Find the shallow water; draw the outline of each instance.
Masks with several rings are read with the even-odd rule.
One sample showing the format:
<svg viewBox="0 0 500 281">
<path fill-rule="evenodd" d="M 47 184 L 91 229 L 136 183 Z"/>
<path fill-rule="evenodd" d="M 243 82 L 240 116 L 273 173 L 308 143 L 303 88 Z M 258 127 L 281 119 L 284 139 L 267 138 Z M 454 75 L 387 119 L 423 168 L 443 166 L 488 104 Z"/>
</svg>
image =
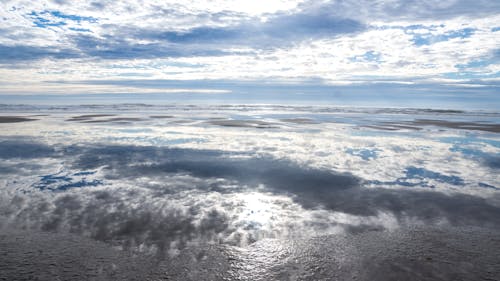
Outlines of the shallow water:
<svg viewBox="0 0 500 281">
<path fill-rule="evenodd" d="M 500 230 L 500 134 L 500 114 L 493 112 L 396 109 L 302 107 L 265 105 L 259 106 L 151 106 L 127 104 L 100 106 L 1 106 L 0 143 L 0 221 L 4 238 L 21 237 L 35 243 L 74 234 L 78 242 L 68 242 L 70 247 L 98 247 L 91 243 L 104 243 L 110 250 L 105 256 L 139 255 L 157 266 L 147 267 L 154 278 L 172 278 L 182 280 L 216 279 L 269 280 L 342 280 L 356 278 L 363 280 L 413 279 L 448 280 L 457 276 L 472 280 L 491 276 L 477 269 L 480 263 L 498 264 L 498 255 L 479 257 L 477 249 L 498 249 L 498 241 L 493 238 Z M 8 276 L 27 276 L 30 266 L 18 266 Z M 109 270 L 101 269 L 95 280 L 111 279 Z M 369 266 L 375 255 L 383 266 Z M 466 235 L 456 233 L 480 233 L 465 242 Z M 477 255 L 476 259 L 465 261 L 464 255 Z M 51 243 L 40 242 L 41 252 Z M 399 241 L 398 247 L 392 249 L 391 241 Z M 134 264 L 133 260 L 127 259 L 120 262 Z M 13 255 L 26 255 L 13 249 Z M 165 276 L 154 275 L 165 269 Z M 490 272 L 500 272 L 493 265 Z M 51 255 L 58 256 L 57 246 Z M 449 266 L 460 262 L 463 267 Z M 431 252 L 420 252 L 422 247 Z"/>
</svg>

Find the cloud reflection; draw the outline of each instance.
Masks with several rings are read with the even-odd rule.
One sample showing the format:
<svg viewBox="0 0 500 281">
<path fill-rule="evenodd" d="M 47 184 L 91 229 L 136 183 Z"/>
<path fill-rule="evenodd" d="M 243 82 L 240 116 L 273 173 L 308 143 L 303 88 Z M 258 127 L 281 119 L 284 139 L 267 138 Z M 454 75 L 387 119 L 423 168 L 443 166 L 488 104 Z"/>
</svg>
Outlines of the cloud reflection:
<svg viewBox="0 0 500 281">
<path fill-rule="evenodd" d="M 447 194 L 430 190 L 396 189 L 366 186 L 365 180 L 351 174 L 310 167 L 287 160 L 270 157 L 252 157 L 246 153 L 224 151 L 146 146 L 97 144 L 49 146 L 39 142 L 23 141 L 3 141 L 0 158 L 11 159 L 15 156 L 21 161 L 42 161 L 47 158 L 63 165 L 63 172 L 32 178 L 35 185 L 17 184 L 18 193 L 3 187 L 2 214 L 9 219 L 2 224 L 53 231 L 67 231 L 84 235 L 122 247 L 148 249 L 160 254 L 173 253 L 195 243 L 226 243 L 236 245 L 246 245 L 267 237 L 301 236 L 308 233 L 325 234 L 341 231 L 359 232 L 368 229 L 381 229 L 421 223 L 432 224 L 475 225 L 500 227 L 496 219 L 500 214 L 500 208 L 483 198 L 465 194 Z M 39 167 L 33 165 L 33 174 L 40 173 Z M 417 173 L 420 178 L 426 174 Z"/>
</svg>

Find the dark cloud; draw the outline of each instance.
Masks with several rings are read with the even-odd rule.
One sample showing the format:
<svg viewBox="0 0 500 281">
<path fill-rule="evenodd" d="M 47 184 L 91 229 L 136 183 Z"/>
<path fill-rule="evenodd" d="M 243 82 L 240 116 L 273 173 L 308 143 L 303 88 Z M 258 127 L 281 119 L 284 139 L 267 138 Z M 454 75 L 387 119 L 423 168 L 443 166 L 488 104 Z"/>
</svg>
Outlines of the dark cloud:
<svg viewBox="0 0 500 281">
<path fill-rule="evenodd" d="M 364 24 L 356 20 L 350 19 L 340 15 L 336 16 L 328 11 L 321 9 L 310 11 L 302 11 L 298 13 L 287 14 L 280 14 L 267 20 L 262 28 L 272 36 L 285 38 L 288 37 L 306 38 L 306 39 L 323 36 L 333 36 L 341 34 L 352 33 L 363 31 L 366 27 Z"/>
<path fill-rule="evenodd" d="M 225 213 L 212 209 L 207 209 L 201 201 L 195 202 L 186 210 L 165 204 L 155 207 L 148 201 L 148 197 L 143 198 L 139 206 L 131 206 L 129 202 L 142 195 L 115 190 L 113 191 L 98 191 L 91 193 L 89 198 L 74 194 L 63 195 L 50 204 L 51 208 L 36 213 L 28 211 L 23 212 L 15 218 L 16 222 L 22 225 L 28 218 L 44 231 L 67 231 L 78 234 L 83 234 L 97 240 L 128 249 L 134 249 L 139 246 L 152 247 L 158 255 L 165 255 L 170 248 L 179 249 L 185 248 L 189 241 L 217 241 L 218 237 L 227 237 L 236 230 L 229 228 L 229 218 Z M 231 244 L 239 245 L 240 240 L 226 241 Z"/>
<path fill-rule="evenodd" d="M 55 149 L 47 145 L 38 142 L 34 142 L 13 140 L 5 140 L 0 142 L 0 159 L 22 158 L 26 158 L 30 159 L 55 156 Z"/>
<path fill-rule="evenodd" d="M 484 163 L 488 166 L 495 169 L 500 169 L 500 156 L 496 155 L 491 155 L 487 157 L 485 157 Z"/>
<path fill-rule="evenodd" d="M 443 1 L 414 0 L 408 1 L 404 0 L 392 1 L 380 1 L 360 0 L 354 1 L 334 0 L 329 2 L 321 1 L 308 1 L 299 5 L 299 8 L 310 13 L 319 10 L 332 15 L 339 15 L 350 18 L 365 21 L 371 21 L 375 20 L 382 21 L 405 20 L 421 20 L 425 19 L 434 20 L 440 20 L 466 16 L 476 17 L 480 16 L 495 15 L 500 11 L 500 3 L 497 1 L 481 0 L 477 1 L 471 0 Z"/>
<path fill-rule="evenodd" d="M 447 3 L 443 3 L 442 1 L 430 1 L 421 0 L 417 1 L 401 1 L 396 5 L 390 6 L 390 4 L 384 6 L 386 7 L 390 15 L 403 18 L 428 18 L 437 19 L 450 18 L 462 16 L 478 16 L 493 15 L 500 11 L 500 3 L 496 1 L 482 0 L 465 0 L 451 1 Z"/>
<path fill-rule="evenodd" d="M 137 40 L 152 40 L 162 42 L 161 47 L 165 49 L 172 48 L 180 53 L 171 52 L 163 55 L 173 56 L 211 55 L 224 52 L 231 47 L 250 47 L 258 49 L 274 48 L 292 44 L 305 40 L 327 36 L 331 37 L 343 34 L 359 32 L 365 29 L 364 25 L 357 21 L 340 17 L 335 17 L 322 11 L 311 13 L 283 14 L 274 15 L 264 22 L 254 19 L 224 27 L 217 27 L 203 26 L 181 31 L 165 31 L 158 29 L 136 29 L 118 26 L 113 28 L 125 36 L 130 36 Z"/>
<path fill-rule="evenodd" d="M 477 197 L 469 195 L 461 194 L 448 195 L 440 192 L 377 188 L 353 188 L 344 192 L 313 195 L 313 198 L 324 201 L 330 209 L 358 215 L 376 215 L 378 211 L 385 211 L 393 214 L 402 221 L 409 218 L 415 218 L 430 224 L 437 223 L 444 219 L 454 225 L 484 225 L 496 227 L 500 226 L 496 221 L 494 217 L 500 215 L 500 208 L 487 203 L 487 200 Z"/>
<path fill-rule="evenodd" d="M 70 49 L 60 49 L 53 47 L 43 47 L 24 45 L 16 45 L 10 46 L 4 45 L 0 45 L 0 63 L 8 63 L 28 61 L 41 59 L 45 58 L 60 59 L 64 59 L 75 58 L 79 57 L 78 52 Z"/>
<path fill-rule="evenodd" d="M 148 43 L 134 43 L 129 40 L 124 40 L 128 36 L 124 33 L 123 36 L 102 36 L 105 38 L 100 38 L 90 35 L 77 35 L 72 37 L 75 48 L 81 52 L 83 56 L 100 58 L 105 59 L 127 59 L 142 58 L 146 59 L 166 57 L 180 57 L 203 56 L 218 56 L 228 54 L 220 48 L 212 49 L 200 46 L 185 46 L 178 44 L 168 44 L 168 42 Z"/>
<path fill-rule="evenodd" d="M 16 176 L 28 176 L 38 172 L 39 171 L 43 169 L 44 165 L 43 165 L 39 163 L 28 163 L 24 162 L 16 163 L 7 163 L 3 162 L 5 163 L 0 163 L 0 175 Z"/>
<path fill-rule="evenodd" d="M 139 58 L 146 59 L 168 57 L 214 56 L 234 54 L 234 51 L 227 51 L 232 47 L 272 48 L 290 44 L 307 39 L 357 32 L 364 30 L 364 25 L 357 21 L 340 17 L 335 17 L 325 12 L 319 11 L 311 13 L 281 14 L 272 15 L 266 23 L 256 19 L 249 19 L 231 12 L 222 12 L 215 14 L 201 14 L 196 17 L 209 18 L 209 22 L 233 17 L 240 18 L 240 22 L 229 21 L 230 25 L 225 27 L 214 27 L 210 25 L 205 25 L 187 30 L 167 30 L 157 27 L 141 28 L 117 25 L 101 25 L 105 33 L 98 36 L 91 34 L 74 34 L 67 37 L 72 44 L 64 49 L 53 47 L 39 47 L 26 45 L 8 46 L 0 46 L 0 62 L 15 62 L 42 59 L 43 58 L 62 59 L 82 57 L 91 57 L 105 59 L 130 59 Z M 39 13 L 33 12 L 27 16 L 32 17 L 36 26 L 42 28 L 54 26 L 65 26 L 67 21 L 87 21 L 98 24 L 96 18 L 65 14 L 58 11 L 43 11 Z M 155 12 L 154 18 L 159 13 L 170 16 L 183 17 L 188 16 L 173 10 L 162 10 Z M 45 18 L 48 15 L 54 17 L 59 20 L 54 22 Z M 155 43 L 136 43 L 140 40 L 149 40 Z"/>
<path fill-rule="evenodd" d="M 311 14 L 286 14 L 275 16 L 264 22 L 250 22 L 234 26 L 217 28 L 211 27 L 198 27 L 187 31 L 177 32 L 167 32 L 147 31 L 141 30 L 135 34 L 138 38 L 159 39 L 166 40 L 173 43 L 193 44 L 206 43 L 210 43 L 223 46 L 232 45 L 247 45 L 255 47 L 264 47 L 280 45 L 305 39 L 310 39 L 325 36 L 331 36 L 362 31 L 365 27 L 361 23 L 353 20 L 342 18 L 334 18 L 326 12 Z"/>
<path fill-rule="evenodd" d="M 0 116 L 0 123 L 12 123 L 25 122 L 39 120 L 37 119 L 27 117 L 19 116 Z"/>
<path fill-rule="evenodd" d="M 106 35 L 98 37 L 90 35 L 76 35 L 71 38 L 76 48 L 87 56 L 108 59 L 120 59 L 143 58 L 204 56 L 214 56 L 234 54 L 234 51 L 226 51 L 232 47 L 272 48 L 292 44 L 298 41 L 326 36 L 335 36 L 341 34 L 358 32 L 364 29 L 364 25 L 357 21 L 341 18 L 334 18 L 326 13 L 310 14 L 278 14 L 264 23 L 254 20 L 223 27 L 202 26 L 182 31 L 167 31 L 157 28 L 138 28 L 113 25 L 104 26 L 106 30 L 111 31 L 113 35 Z M 132 43 L 139 40 L 150 40 L 156 43 Z"/>
<path fill-rule="evenodd" d="M 101 2 L 103 1 L 98 2 L 94 1 L 89 4 L 90 5 L 90 9 L 93 10 L 99 11 L 106 8 L 108 4 L 109 3 Z"/>
<path fill-rule="evenodd" d="M 274 189 L 294 193 L 306 188 L 312 192 L 323 192 L 346 189 L 359 185 L 360 180 L 349 174 L 342 174 L 324 170 L 310 169 L 288 161 L 264 157 L 258 158 L 241 158 L 242 154 L 238 153 L 234 155 L 239 157 L 226 157 L 227 152 L 208 150 L 175 149 L 144 146 L 106 146 L 91 148 L 78 156 L 77 160 L 73 164 L 73 168 L 86 170 L 104 167 L 107 171 L 107 176 L 111 179 L 134 178 L 141 176 L 154 176 L 164 174 L 186 173 L 195 177 L 208 178 L 224 178 L 237 181 L 241 184 L 252 186 L 264 184 Z"/>
</svg>

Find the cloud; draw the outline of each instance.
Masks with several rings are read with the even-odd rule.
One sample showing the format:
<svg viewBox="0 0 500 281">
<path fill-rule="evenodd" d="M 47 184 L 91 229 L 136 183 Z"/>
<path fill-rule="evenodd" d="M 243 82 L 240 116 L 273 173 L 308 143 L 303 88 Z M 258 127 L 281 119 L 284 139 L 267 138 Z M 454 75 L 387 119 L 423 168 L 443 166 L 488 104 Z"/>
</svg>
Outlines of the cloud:
<svg viewBox="0 0 500 281">
<path fill-rule="evenodd" d="M 130 43 L 130 41 L 117 38 L 109 37 L 104 39 L 100 39 L 89 35 L 80 35 L 73 38 L 73 39 L 78 50 L 80 50 L 85 56 L 104 59 L 146 59 L 168 57 L 185 57 L 208 56 L 220 56 L 228 54 L 226 51 L 217 49 L 195 48 L 187 46 L 183 46 L 158 43 Z"/>
<path fill-rule="evenodd" d="M 477 1 L 467 0 L 453 0 L 449 1 L 427 0 L 404 1 L 406 0 L 384 1 L 383 2 L 364 0 L 350 1 L 332 0 L 334 1 L 310 1 L 300 4 L 299 7 L 304 10 L 321 10 L 334 15 L 342 15 L 355 19 L 382 21 L 409 20 L 440 20 L 465 16 L 472 17 L 478 17 L 492 15 L 496 14 L 500 9 L 500 3 L 484 0 Z"/>
<path fill-rule="evenodd" d="M 17 62 L 22 62 L 43 59 L 43 58 L 62 59 L 67 59 L 79 57 L 79 55 L 74 51 L 70 49 L 60 49 L 49 47 L 41 47 L 25 45 L 16 45 L 10 46 L 4 45 L 0 45 L 0 64 L 9 64 Z"/>
<path fill-rule="evenodd" d="M 118 25 L 108 25 L 104 28 L 113 33 L 99 36 L 80 34 L 74 35 L 70 37 L 76 48 L 89 57 L 111 59 L 144 59 L 172 57 L 218 56 L 239 54 L 241 52 L 230 49 L 237 47 L 252 48 L 260 49 L 265 48 L 275 48 L 293 44 L 300 41 L 329 36 L 359 32 L 365 28 L 362 23 L 353 20 L 342 18 L 334 18 L 326 14 L 281 14 L 272 17 L 264 22 L 254 20 L 223 27 L 204 26 L 183 30 L 171 31 L 156 27 L 130 27 Z M 150 43 L 136 43 L 138 42 L 152 42 Z"/>
<path fill-rule="evenodd" d="M 197 14 L 194 18 L 202 19 L 206 16 L 217 22 L 220 17 L 226 19 L 234 17 L 244 20 L 228 26 L 204 25 L 186 29 L 167 29 L 157 26 L 125 25 L 104 20 L 104 24 L 100 24 L 100 17 L 86 16 L 61 11 L 56 9 L 50 10 L 45 9 L 40 11 L 33 10 L 24 16 L 33 21 L 34 26 L 40 28 L 47 28 L 49 33 L 62 33 L 60 42 L 64 42 L 66 50 L 59 56 L 39 48 L 35 55 L 21 57 L 26 60 L 47 57 L 61 59 L 75 56 L 111 59 L 148 59 L 162 57 L 182 57 L 222 55 L 232 53 L 228 50 L 234 46 L 257 47 L 275 47 L 307 38 L 356 32 L 362 30 L 363 25 L 357 21 L 341 18 L 334 18 L 327 14 L 319 14 L 283 13 L 272 16 L 265 23 L 256 18 L 249 20 L 240 14 L 229 11 L 223 11 L 212 14 Z M 186 12 L 174 9 L 159 8 L 159 10 L 148 10 L 152 17 L 157 17 L 160 10 L 164 19 L 166 13 L 170 17 L 181 18 L 186 16 Z M 26 53 L 28 47 L 37 48 L 36 46 L 28 45 L 17 47 L 21 53 Z M 50 42 L 51 47 L 44 47 L 48 49 L 57 48 Z M 16 57 L 7 55 L 5 59 Z M 95 29 L 99 24 L 101 28 Z M 20 9 L 14 9 L 14 13 Z"/>
<path fill-rule="evenodd" d="M 61 1 L 42 1 L 34 3 L 10 1 L 0 15 L 3 22 L 0 39 L 0 81 L 5 92 L 19 93 L 6 84 L 17 82 L 15 88 L 23 90 L 28 82 L 36 84 L 25 91 L 35 93 L 48 92 L 46 81 L 60 80 L 91 79 L 115 80 L 132 76 L 144 79 L 189 81 L 198 80 L 271 81 L 275 79 L 302 81 L 317 79 L 330 84 L 355 85 L 361 83 L 414 84 L 426 91 L 435 84 L 452 87 L 443 90 L 449 93 L 474 95 L 497 89 L 498 63 L 496 59 L 498 35 L 494 28 L 498 18 L 499 5 L 493 1 L 400 1 L 378 2 L 359 0 L 355 1 L 275 1 L 260 5 L 249 5 L 242 1 L 193 1 L 188 5 L 167 1 L 160 3 L 149 1 L 143 3 L 106 1 L 83 3 L 72 3 Z M 411 88 L 393 84 L 393 90 L 402 96 Z M 80 88 L 67 87 L 53 92 L 83 92 Z M 331 89 L 318 87 L 315 89 L 326 94 Z M 385 87 L 379 87 L 376 92 L 385 92 Z M 364 93 L 373 93 L 368 86 Z M 122 88 L 121 93 L 129 92 L 128 88 Z"/>
<path fill-rule="evenodd" d="M 416 46 L 435 44 L 433 43 L 435 43 L 449 40 L 455 38 L 462 38 L 460 39 L 469 38 L 473 34 L 475 30 L 471 28 L 467 28 L 455 31 L 447 32 L 444 34 L 437 35 L 429 34 L 425 34 L 417 33 L 419 34 L 414 34 L 414 38 L 413 40 Z"/>
<path fill-rule="evenodd" d="M 215 43 L 222 46 L 253 46 L 257 47 L 264 46 L 276 47 L 285 44 L 292 44 L 297 41 L 325 36 L 332 36 L 357 32 L 364 30 L 363 24 L 354 20 L 339 17 L 338 19 L 324 12 L 322 13 L 308 14 L 304 13 L 288 14 L 280 14 L 271 17 L 264 22 L 248 22 L 233 26 L 219 28 L 207 27 L 200 27 L 185 31 L 152 33 L 144 30 L 138 30 L 135 36 L 139 39 L 163 39 L 173 43 L 189 43 L 193 44 L 208 43 Z"/>
<path fill-rule="evenodd" d="M 4 140 L 0 142 L 0 146 L 3 148 L 0 152 L 0 158 L 4 159 L 21 158 L 26 158 L 30 159 L 46 157 L 51 157 L 55 156 L 55 152 L 54 148 L 44 144 L 37 142 L 28 142 L 26 141 L 20 142 L 16 140 Z"/>
</svg>

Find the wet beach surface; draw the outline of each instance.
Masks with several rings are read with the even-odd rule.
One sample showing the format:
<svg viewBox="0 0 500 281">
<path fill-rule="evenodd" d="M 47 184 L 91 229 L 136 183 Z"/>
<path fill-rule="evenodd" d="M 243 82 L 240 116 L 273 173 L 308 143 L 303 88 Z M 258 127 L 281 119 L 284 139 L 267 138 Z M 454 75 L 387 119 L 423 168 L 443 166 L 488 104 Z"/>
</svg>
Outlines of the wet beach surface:
<svg viewBox="0 0 500 281">
<path fill-rule="evenodd" d="M 87 123 L 128 122 L 140 122 L 166 119 L 176 123 L 188 122 L 189 120 L 198 121 L 204 121 L 203 115 L 221 112 L 223 117 L 208 117 L 205 123 L 226 127 L 241 127 L 278 128 L 280 123 L 285 124 L 315 124 L 329 122 L 345 124 L 353 124 L 366 128 L 391 131 L 400 130 L 420 130 L 435 127 L 445 129 L 457 129 L 498 133 L 500 129 L 498 122 L 498 114 L 493 112 L 448 110 L 389 108 L 372 109 L 366 108 L 342 108 L 283 106 L 245 106 L 241 105 L 227 106 L 153 106 L 126 104 L 127 105 L 103 106 L 81 106 L 41 107 L 0 105 L 4 112 L 12 113 L 19 112 L 31 112 L 24 115 L 11 115 L 0 116 L 0 123 L 13 123 L 39 120 L 43 117 L 51 116 L 48 114 L 34 114 L 33 112 L 51 113 L 56 112 L 58 116 L 62 113 L 67 117 L 65 121 Z M 83 113 L 90 109 L 96 112 L 92 114 L 77 114 L 73 115 L 69 112 L 74 111 Z M 188 112 L 203 112 L 202 117 L 186 113 Z M 174 115 L 164 114 L 164 110 L 181 114 Z M 144 116 L 146 112 L 154 112 L 154 115 Z M 366 119 L 367 115 L 375 118 Z M 227 111 L 230 115 L 224 115 Z M 249 117 L 253 119 L 243 119 Z"/>
<path fill-rule="evenodd" d="M 35 119 L 31 118 L 16 116 L 0 116 L 0 123 L 14 123 L 21 122 L 34 121 L 38 119 Z"/>
<path fill-rule="evenodd" d="M 500 260 L 495 249 L 500 249 L 500 240 L 496 232 L 488 229 L 458 228 L 442 229 L 430 227 L 422 227 L 388 231 L 369 231 L 356 234 L 323 236 L 301 240 L 265 239 L 243 248 L 220 245 L 204 245 L 183 249 L 176 257 L 160 259 L 136 252 L 119 251 L 103 243 L 68 234 L 42 233 L 19 231 L 3 231 L 0 235 L 0 279 L 5 280 L 166 280 L 496 280 L 500 273 Z"/>
<path fill-rule="evenodd" d="M 128 105 L 55 107 L 3 106 L 0 130 L 0 280 L 145 280 L 498 280 L 500 259 L 500 176 L 500 154 L 500 113 L 419 109 L 388 109 L 257 106 L 145 106 Z"/>
</svg>

